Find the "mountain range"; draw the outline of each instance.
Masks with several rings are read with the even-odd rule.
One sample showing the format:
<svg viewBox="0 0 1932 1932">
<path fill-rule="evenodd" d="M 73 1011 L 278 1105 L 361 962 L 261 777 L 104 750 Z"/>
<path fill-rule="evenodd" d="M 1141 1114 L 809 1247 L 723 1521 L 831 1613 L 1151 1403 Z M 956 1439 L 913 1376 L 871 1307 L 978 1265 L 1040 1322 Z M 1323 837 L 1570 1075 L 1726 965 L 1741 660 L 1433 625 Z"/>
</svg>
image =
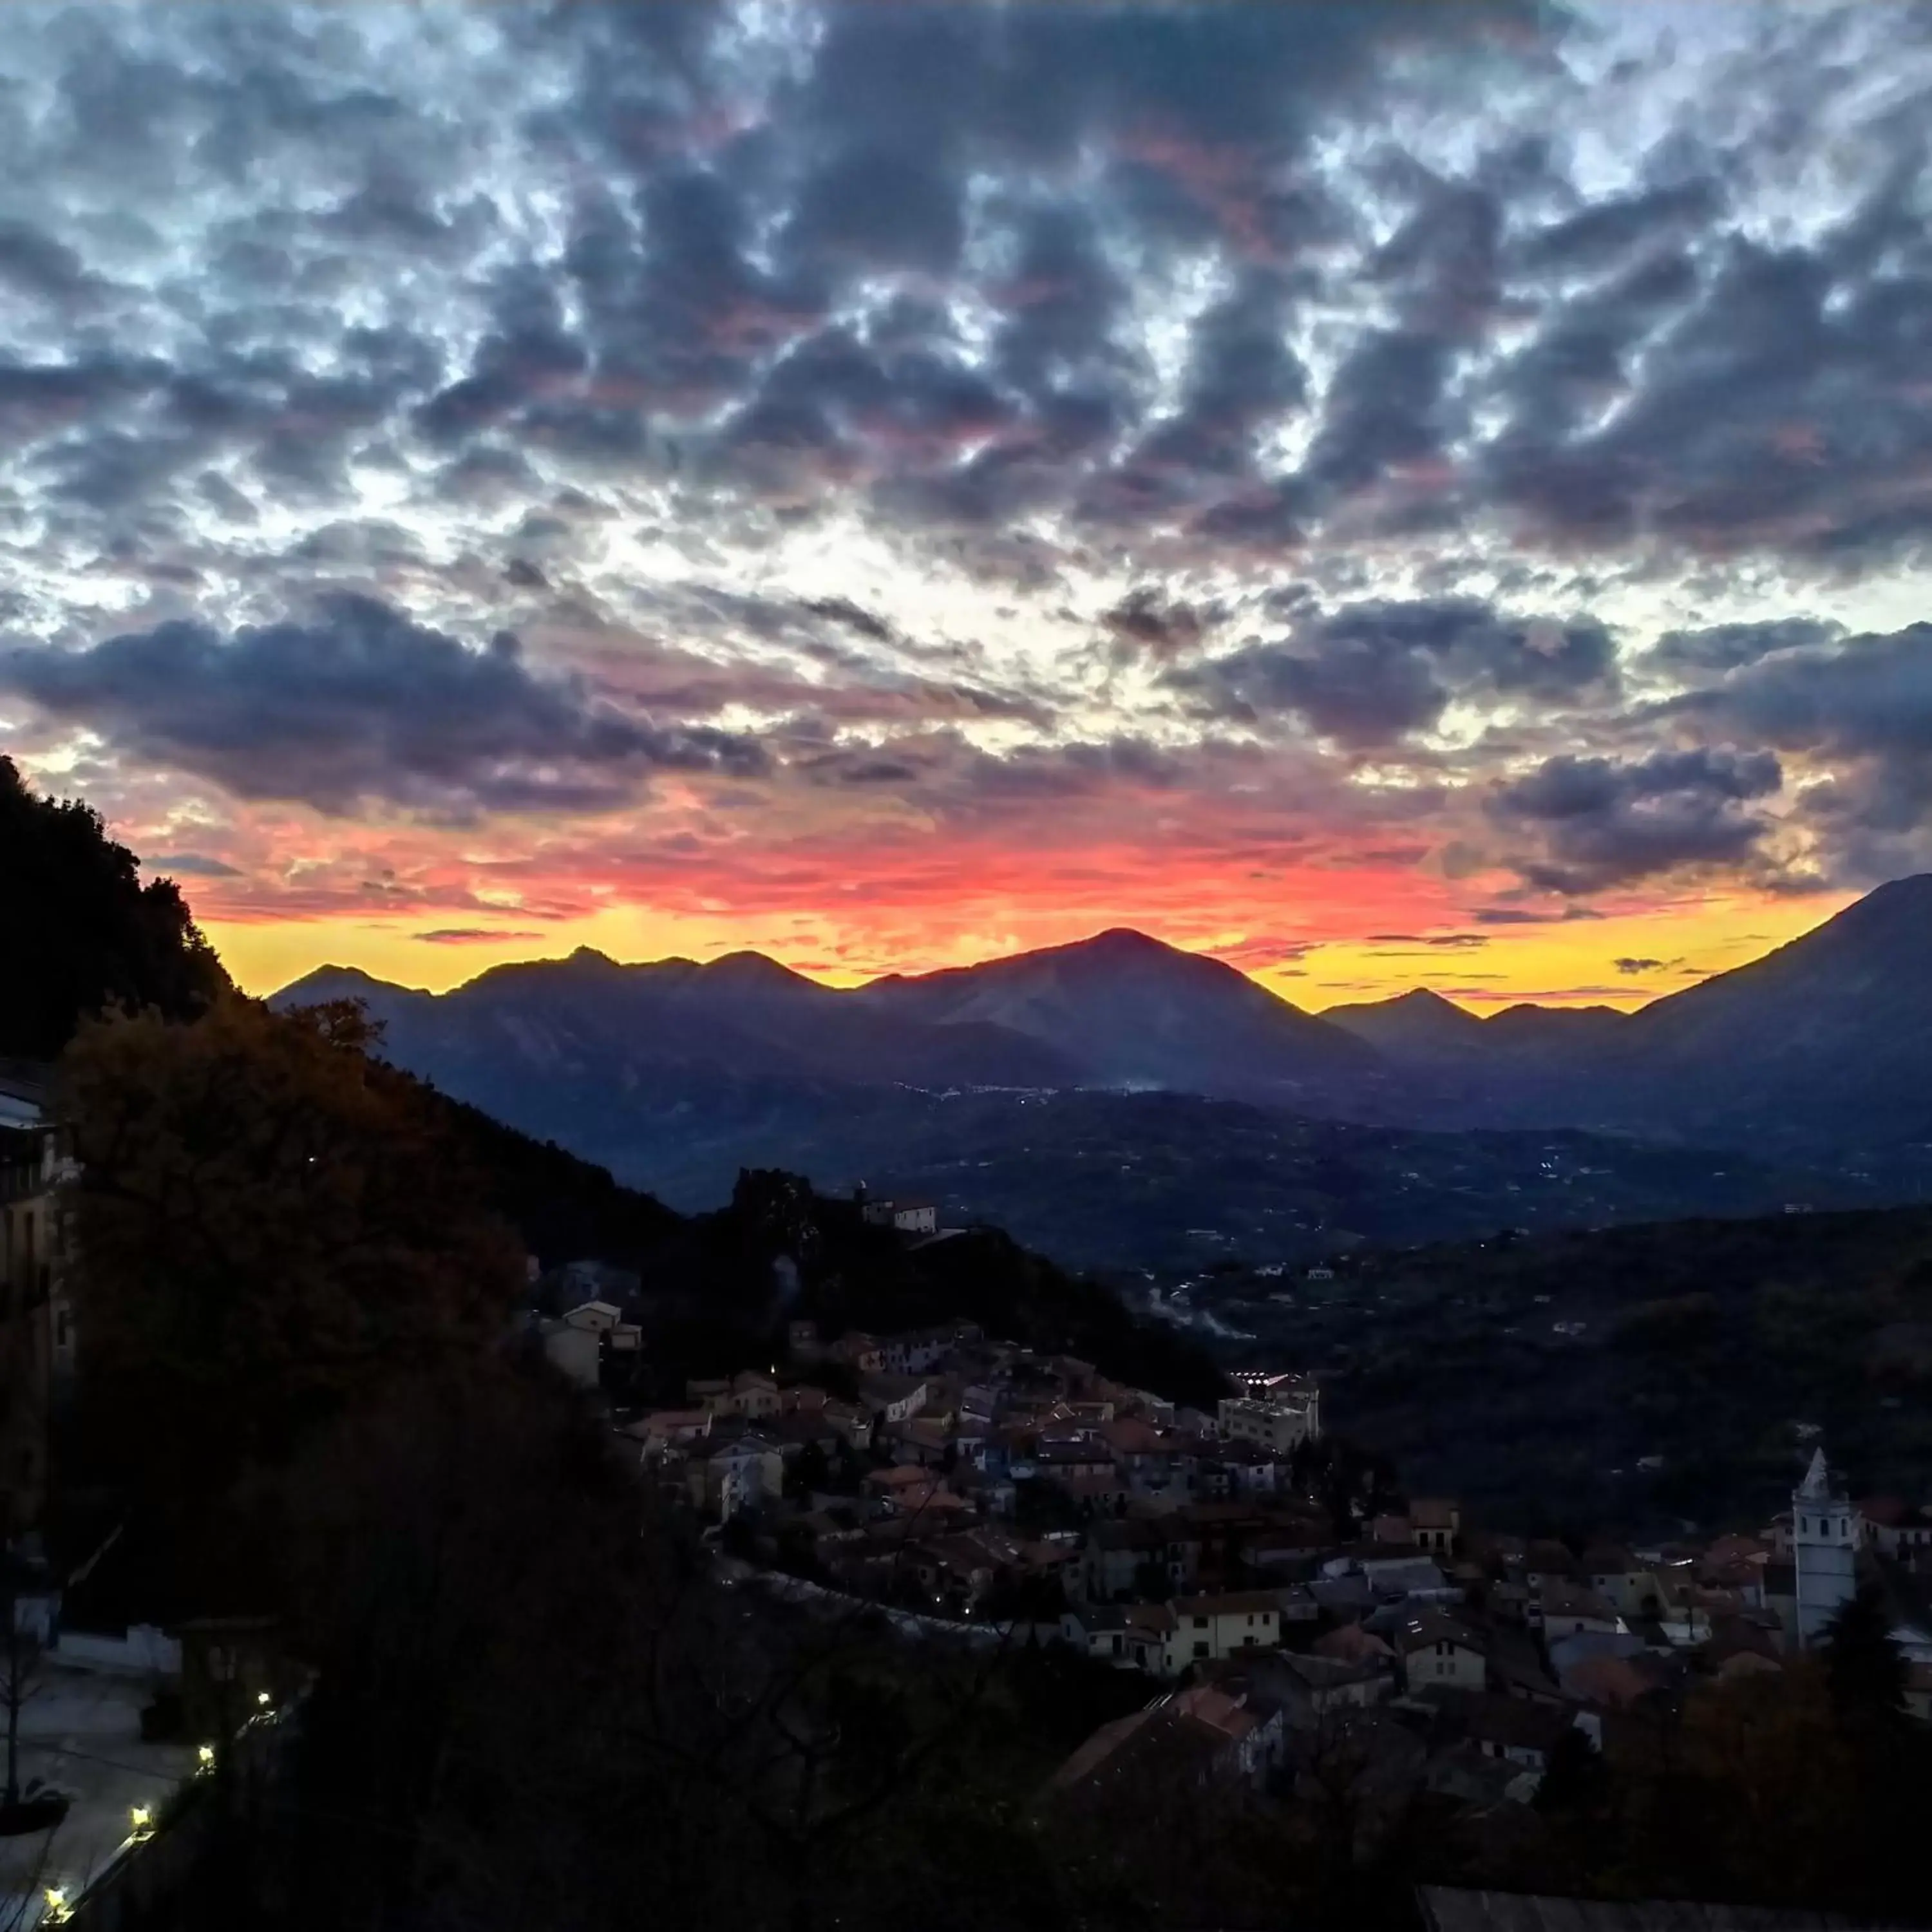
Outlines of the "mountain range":
<svg viewBox="0 0 1932 1932">
<path fill-rule="evenodd" d="M 1423 1084 L 1418 1102 L 1437 1123 L 1563 1124 L 1829 1160 L 1898 1160 L 1932 1142 L 1932 875 L 1918 875 L 1882 886 L 1816 928 L 1759 959 L 1624 1014 L 1606 1007 L 1558 1010 L 1518 1006 L 1483 1020 L 1425 991 L 1326 1015 Z"/>
<path fill-rule="evenodd" d="M 274 996 L 280 1006 L 355 998 L 384 1024 L 386 1053 L 456 1096 L 608 1165 L 624 1179 L 693 1207 L 716 1199 L 740 1164 L 785 1165 L 833 1186 L 865 1177 L 944 1196 L 951 1211 L 1004 1219 L 1028 1240 L 1089 1261 L 1112 1258 L 1104 1230 L 1117 1223 L 1120 1252 L 1205 1258 L 1232 1240 L 1247 1254 L 1298 1254 L 1343 1234 L 1432 1237 L 1502 1221 L 1630 1218 L 1645 1213 L 1751 1210 L 1796 1191 L 1852 1204 L 1932 1190 L 1932 876 L 1895 881 L 1768 956 L 1640 1009 L 1516 1007 L 1482 1018 L 1427 991 L 1311 1016 L 1226 964 L 1126 930 L 962 968 L 831 989 L 756 953 L 622 965 L 594 952 L 496 968 L 440 996 L 325 967 Z M 1553 1132 L 1598 1137 L 1552 1153 Z M 1551 1173 L 1566 1176 L 1567 1200 L 1547 1200 Z"/>
</svg>

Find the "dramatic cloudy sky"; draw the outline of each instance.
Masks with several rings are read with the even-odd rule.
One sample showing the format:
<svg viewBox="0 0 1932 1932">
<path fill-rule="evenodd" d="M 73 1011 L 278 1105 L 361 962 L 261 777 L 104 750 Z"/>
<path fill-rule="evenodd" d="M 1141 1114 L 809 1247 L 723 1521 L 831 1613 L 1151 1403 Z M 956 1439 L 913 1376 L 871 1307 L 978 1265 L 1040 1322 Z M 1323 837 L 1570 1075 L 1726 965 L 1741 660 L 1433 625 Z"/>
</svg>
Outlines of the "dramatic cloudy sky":
<svg viewBox="0 0 1932 1932">
<path fill-rule="evenodd" d="M 595 944 L 621 957 L 754 945 L 833 977 L 943 964 L 1127 922 L 1234 960 L 1311 1005 L 1426 980 L 1478 1003 L 1532 993 L 1636 999 L 1764 950 L 1883 878 L 1932 866 L 1932 12 L 1897 5 L 1532 7 L 854 4 L 33 7 L 13 0 L 0 38 L 0 743 L 46 785 L 86 795 L 190 897 L 246 982 L 266 987 L 328 958 L 439 986 L 498 959 Z"/>
</svg>

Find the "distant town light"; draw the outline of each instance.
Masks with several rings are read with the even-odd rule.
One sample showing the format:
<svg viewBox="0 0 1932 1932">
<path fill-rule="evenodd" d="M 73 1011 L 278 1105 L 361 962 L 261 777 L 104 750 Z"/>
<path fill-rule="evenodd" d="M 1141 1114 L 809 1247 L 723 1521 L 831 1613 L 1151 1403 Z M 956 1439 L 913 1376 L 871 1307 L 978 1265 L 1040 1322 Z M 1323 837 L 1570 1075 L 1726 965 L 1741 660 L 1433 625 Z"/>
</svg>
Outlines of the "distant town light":
<svg viewBox="0 0 1932 1932">
<path fill-rule="evenodd" d="M 212 1768 L 215 1761 L 215 1748 L 211 1744 L 203 1744 L 198 1748 L 198 1760 L 201 1769 Z"/>
</svg>

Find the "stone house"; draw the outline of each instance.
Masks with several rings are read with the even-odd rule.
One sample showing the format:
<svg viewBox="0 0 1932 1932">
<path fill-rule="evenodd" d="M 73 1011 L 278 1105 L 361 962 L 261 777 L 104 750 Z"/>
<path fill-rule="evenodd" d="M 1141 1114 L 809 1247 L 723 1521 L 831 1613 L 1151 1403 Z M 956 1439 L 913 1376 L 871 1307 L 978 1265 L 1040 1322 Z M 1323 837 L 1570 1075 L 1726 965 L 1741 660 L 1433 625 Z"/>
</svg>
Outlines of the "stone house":
<svg viewBox="0 0 1932 1932">
<path fill-rule="evenodd" d="M 1394 1634 L 1394 1642 L 1402 1665 L 1406 1688 L 1412 1694 L 1428 1687 L 1480 1691 L 1486 1687 L 1487 1656 L 1480 1639 L 1469 1628 L 1439 1611 L 1425 1610 L 1408 1619 Z"/>
</svg>

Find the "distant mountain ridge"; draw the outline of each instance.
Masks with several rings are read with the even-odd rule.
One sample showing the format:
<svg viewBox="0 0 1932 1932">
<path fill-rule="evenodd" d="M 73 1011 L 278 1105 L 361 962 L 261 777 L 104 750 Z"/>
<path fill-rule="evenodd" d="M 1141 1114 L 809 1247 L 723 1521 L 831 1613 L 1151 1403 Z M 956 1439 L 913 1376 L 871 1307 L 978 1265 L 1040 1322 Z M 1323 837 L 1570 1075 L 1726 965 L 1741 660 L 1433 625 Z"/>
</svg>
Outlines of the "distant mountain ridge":
<svg viewBox="0 0 1932 1932">
<path fill-rule="evenodd" d="M 1429 992 L 1310 1016 L 1224 964 L 1125 929 L 975 966 L 830 988 L 755 953 L 624 965 L 594 952 L 500 967 L 440 996 L 325 968 L 275 995 L 278 1004 L 356 997 L 385 1024 L 387 1053 L 452 1094 L 694 1206 L 714 1196 L 743 1161 L 790 1167 L 835 1187 L 866 1175 L 968 1203 L 1051 1249 L 1057 1224 L 1102 1241 L 1108 1220 L 1162 1229 L 1172 1251 L 1236 1238 L 1292 1255 L 1359 1215 L 1365 1174 L 1402 1199 L 1375 1206 L 1382 1224 L 1430 1230 L 1486 1214 L 1497 1224 L 1565 1213 L 1585 1225 L 1635 1211 L 1758 1211 L 1766 1198 L 1910 1199 L 1932 1190 L 1932 878 L 1889 886 L 1766 958 L 1630 1013 L 1519 1006 L 1482 1018 Z M 1372 1138 L 1318 1143 L 1306 1130 L 1316 1120 L 1358 1124 Z M 1593 1151 L 1543 1148 L 1538 1135 L 1594 1134 Z M 1078 1106 L 1044 1106 L 1048 1095 L 1084 1096 Z M 1683 1150 L 1678 1183 L 1666 1171 L 1670 1148 Z"/>
<path fill-rule="evenodd" d="M 1129 928 L 968 966 L 835 990 L 754 952 L 626 965 L 585 949 L 563 960 L 500 965 L 446 995 L 412 992 L 346 969 L 323 968 L 274 996 L 279 1004 L 335 995 L 362 998 L 389 1024 L 396 1051 L 445 1072 L 500 1056 L 554 1072 L 588 1066 L 712 1069 L 736 1078 L 936 1087 L 1150 1088 L 1286 1108 L 1304 1114 L 1437 1127 L 1584 1127 L 1804 1155 L 1932 1140 L 1932 874 L 1890 883 L 1774 952 L 1635 1010 L 1516 1006 L 1483 1018 L 1425 988 L 1312 1016 L 1214 957 L 1184 952 Z"/>
<path fill-rule="evenodd" d="M 684 1066 L 710 1066 L 739 1077 L 825 1079 L 920 1086 L 1156 1088 L 1291 1104 L 1347 1105 L 1379 1071 L 1374 1049 L 1268 992 L 1234 968 L 1118 928 L 1080 942 L 924 976 L 892 976 L 856 989 L 830 988 L 756 952 L 735 952 L 704 964 L 680 957 L 627 966 L 585 948 L 562 960 L 502 964 L 443 995 L 389 986 L 354 970 L 325 966 L 272 996 L 280 1006 L 342 996 L 362 1000 L 388 1028 L 397 1051 L 435 1064 L 504 1051 L 562 1066 L 591 1055 Z"/>
<path fill-rule="evenodd" d="M 1408 1073 L 1434 1076 L 1433 1112 L 1438 1120 L 1499 1125 L 1562 1124 L 1809 1156 L 1932 1142 L 1932 875 L 1917 875 L 1886 884 L 1811 931 L 1758 959 L 1623 1014 L 1612 1009 L 1513 1008 L 1483 1020 L 1428 994 L 1334 1010 L 1325 1017 L 1368 1041 Z"/>
</svg>

